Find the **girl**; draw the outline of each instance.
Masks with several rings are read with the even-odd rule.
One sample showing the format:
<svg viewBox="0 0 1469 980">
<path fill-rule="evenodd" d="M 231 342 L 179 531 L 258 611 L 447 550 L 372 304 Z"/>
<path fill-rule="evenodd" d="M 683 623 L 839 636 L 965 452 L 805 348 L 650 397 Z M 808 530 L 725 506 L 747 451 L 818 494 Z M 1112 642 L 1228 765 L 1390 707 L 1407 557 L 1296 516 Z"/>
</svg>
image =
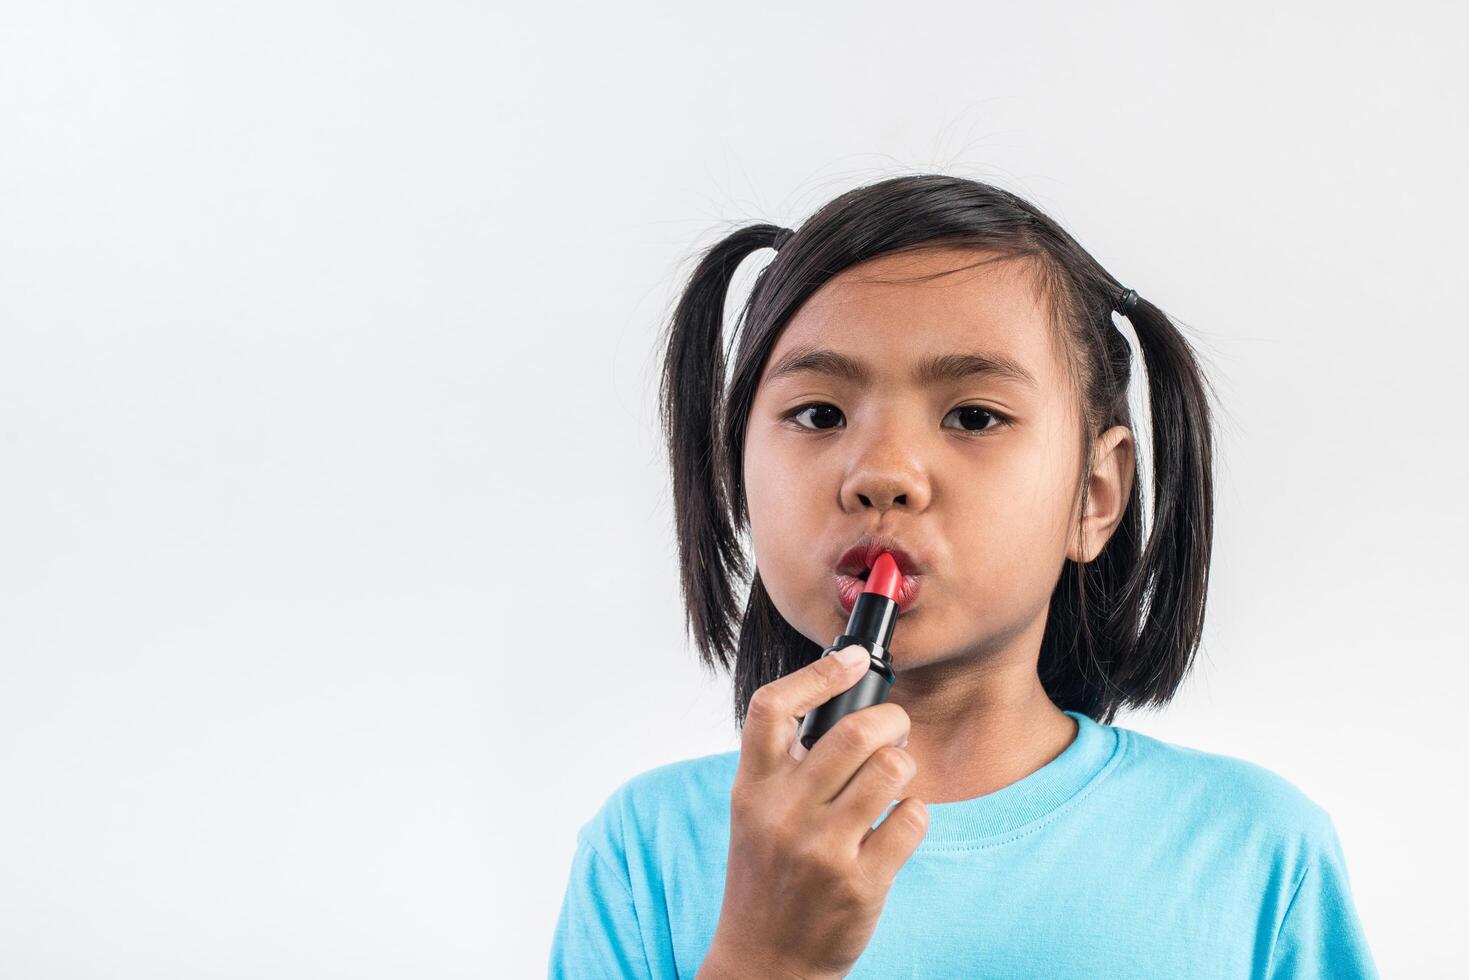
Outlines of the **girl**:
<svg viewBox="0 0 1469 980">
<path fill-rule="evenodd" d="M 1212 534 L 1212 432 L 1205 382 L 1189 344 L 1163 311 L 1120 284 L 1051 219 L 1011 193 L 962 178 L 923 174 L 883 180 L 833 199 L 796 232 L 763 223 L 738 230 L 705 252 L 676 309 L 668 336 L 662 394 L 688 623 L 705 663 L 732 668 L 740 750 L 668 764 L 628 779 L 581 829 L 551 952 L 551 977 L 1239 977 L 1376 977 L 1350 894 L 1344 858 L 1330 816 L 1288 781 L 1250 762 L 1180 747 L 1111 724 L 1119 709 L 1168 704 L 1189 670 L 1202 631 Z M 884 550 L 897 558 L 908 591 L 891 645 L 895 681 L 886 701 L 846 715 L 807 752 L 796 740 L 799 719 L 861 678 L 868 654 L 820 656 L 843 627 L 856 581 Z M 1128 319 L 1147 372 L 1154 482 L 1146 526 L 1127 391 L 1133 365 L 1114 310 Z M 740 259 L 765 246 L 778 249 L 744 304 L 727 392 L 721 332 L 727 288 Z M 748 576 L 738 534 L 748 529 L 756 566 Z"/>
</svg>

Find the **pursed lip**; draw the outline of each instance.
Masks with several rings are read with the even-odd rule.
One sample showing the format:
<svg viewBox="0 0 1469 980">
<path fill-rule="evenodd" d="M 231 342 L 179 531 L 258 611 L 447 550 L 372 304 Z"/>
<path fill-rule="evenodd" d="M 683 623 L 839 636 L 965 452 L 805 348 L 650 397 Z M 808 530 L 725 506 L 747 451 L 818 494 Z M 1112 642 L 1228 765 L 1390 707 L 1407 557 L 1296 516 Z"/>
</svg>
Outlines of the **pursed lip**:
<svg viewBox="0 0 1469 980">
<path fill-rule="evenodd" d="M 927 567 L 920 554 L 916 555 L 901 545 L 896 537 L 867 534 L 862 536 L 833 563 L 838 602 L 849 615 L 858 596 L 865 590 L 867 574 L 880 555 L 885 552 L 894 558 L 902 577 L 902 582 L 896 599 L 902 613 L 910 608 L 917 597 Z"/>
</svg>

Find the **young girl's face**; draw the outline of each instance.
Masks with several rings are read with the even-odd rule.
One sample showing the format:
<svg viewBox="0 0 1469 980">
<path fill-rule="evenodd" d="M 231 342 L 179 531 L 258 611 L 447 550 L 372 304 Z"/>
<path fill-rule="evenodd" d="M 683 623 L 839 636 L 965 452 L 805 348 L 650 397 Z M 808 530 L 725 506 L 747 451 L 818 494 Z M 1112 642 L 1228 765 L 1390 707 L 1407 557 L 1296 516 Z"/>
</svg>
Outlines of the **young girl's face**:
<svg viewBox="0 0 1469 980">
<path fill-rule="evenodd" d="M 844 630 L 848 613 L 839 601 L 835 568 L 844 552 L 864 534 L 889 535 L 923 568 L 919 593 L 901 615 L 891 651 L 896 669 L 912 669 L 968 652 L 1007 649 L 1032 632 L 1037 647 L 1050 597 L 1066 557 L 1080 558 L 1071 541 L 1079 474 L 1080 426 L 1060 352 L 1053 347 L 1044 300 L 1032 284 L 1026 260 L 1002 259 L 926 282 L 877 282 L 948 270 L 984 257 L 980 251 L 945 248 L 878 258 L 838 274 L 810 297 L 786 326 L 767 360 L 748 420 L 743 463 L 753 548 L 762 580 L 780 614 L 808 639 L 824 646 Z M 1031 380 L 988 373 L 934 377 L 919 373 L 933 358 L 978 354 L 1010 361 Z M 866 374 L 865 378 L 809 368 L 779 374 L 783 360 L 809 350 L 831 351 Z M 1113 429 L 1108 441 L 1126 438 L 1124 429 Z"/>
</svg>

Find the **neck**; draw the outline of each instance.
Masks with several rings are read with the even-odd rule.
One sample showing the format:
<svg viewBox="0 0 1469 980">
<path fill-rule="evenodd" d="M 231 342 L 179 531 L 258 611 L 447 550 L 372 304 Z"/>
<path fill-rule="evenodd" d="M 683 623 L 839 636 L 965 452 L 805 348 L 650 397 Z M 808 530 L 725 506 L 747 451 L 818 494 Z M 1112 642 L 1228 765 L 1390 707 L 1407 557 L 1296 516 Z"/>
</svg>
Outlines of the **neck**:
<svg viewBox="0 0 1469 980">
<path fill-rule="evenodd" d="M 912 720 L 907 750 L 918 765 L 918 775 L 901 792 L 903 797 L 914 796 L 929 804 L 970 799 L 1002 789 L 1049 763 L 1069 746 L 1077 733 L 1077 724 L 1048 698 L 1036 672 L 1040 636 L 1036 635 L 1033 649 L 1023 636 L 1009 650 L 970 653 L 935 663 L 899 671 L 887 701 L 902 706 Z"/>
</svg>

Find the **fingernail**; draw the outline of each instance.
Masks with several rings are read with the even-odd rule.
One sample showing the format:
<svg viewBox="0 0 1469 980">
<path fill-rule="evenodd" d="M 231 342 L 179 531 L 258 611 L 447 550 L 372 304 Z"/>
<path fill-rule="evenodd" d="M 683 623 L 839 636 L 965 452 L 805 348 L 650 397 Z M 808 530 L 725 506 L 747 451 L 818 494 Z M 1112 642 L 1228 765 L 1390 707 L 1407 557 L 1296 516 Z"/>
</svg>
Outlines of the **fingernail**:
<svg viewBox="0 0 1469 980">
<path fill-rule="evenodd" d="M 896 747 L 901 748 L 906 748 L 908 744 L 908 738 L 904 737 L 897 745 Z"/>
<path fill-rule="evenodd" d="M 866 649 L 858 645 L 852 645 L 837 652 L 833 655 L 843 667 L 850 667 L 870 660 L 870 655 Z"/>
</svg>

